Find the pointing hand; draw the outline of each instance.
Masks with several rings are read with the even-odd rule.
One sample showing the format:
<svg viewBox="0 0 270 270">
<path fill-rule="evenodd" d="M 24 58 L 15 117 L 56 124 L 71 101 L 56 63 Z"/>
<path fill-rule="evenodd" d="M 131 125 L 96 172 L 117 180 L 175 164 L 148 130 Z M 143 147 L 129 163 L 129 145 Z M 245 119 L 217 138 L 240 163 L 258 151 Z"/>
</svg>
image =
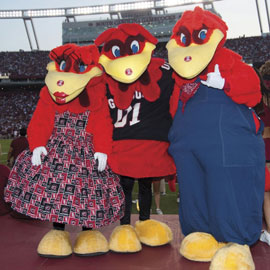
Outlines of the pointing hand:
<svg viewBox="0 0 270 270">
<path fill-rule="evenodd" d="M 221 77 L 221 75 L 219 70 L 219 66 L 217 63 L 215 66 L 214 72 L 208 73 L 207 76 L 207 80 L 205 81 L 201 80 L 201 83 L 209 87 L 220 89 L 223 89 L 225 83 L 225 79 Z"/>
</svg>

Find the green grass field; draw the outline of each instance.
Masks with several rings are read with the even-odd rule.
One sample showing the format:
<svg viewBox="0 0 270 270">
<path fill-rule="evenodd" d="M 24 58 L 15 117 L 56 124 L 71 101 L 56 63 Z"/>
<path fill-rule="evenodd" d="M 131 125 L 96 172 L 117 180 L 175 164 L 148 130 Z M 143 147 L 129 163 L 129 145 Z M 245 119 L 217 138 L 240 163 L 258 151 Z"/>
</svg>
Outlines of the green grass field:
<svg viewBox="0 0 270 270">
<path fill-rule="evenodd" d="M 166 195 L 161 195 L 160 198 L 160 207 L 163 212 L 163 214 L 178 214 L 178 204 L 176 200 L 177 200 L 178 189 L 178 185 L 176 185 L 177 187 L 177 191 L 175 192 L 171 192 L 168 187 L 168 185 L 166 182 Z M 133 200 L 137 199 L 138 197 L 138 185 L 136 180 L 134 187 L 133 194 Z M 156 214 L 156 208 L 154 200 L 154 196 L 152 196 L 152 214 Z M 132 207 L 132 213 L 138 213 L 137 209 L 136 208 L 136 204 L 133 204 Z"/>
<path fill-rule="evenodd" d="M 175 192 L 171 192 L 168 187 L 168 184 L 166 184 L 166 195 L 162 196 L 160 196 L 160 207 L 164 214 L 178 214 L 178 204 L 176 200 L 177 198 L 178 188 L 178 184 L 177 187 L 177 191 Z M 2 164 L 6 165 L 7 163 L 7 155 L 11 141 L 13 141 L 10 139 L 0 139 L 0 143 L 2 147 L 2 154 L 0 158 L 0 164 Z M 138 197 L 138 185 L 136 180 L 134 187 L 133 194 L 133 200 L 136 200 Z M 156 214 L 155 208 L 156 210 L 156 208 L 154 200 L 154 196 L 152 199 L 152 214 Z M 138 213 L 137 209 L 136 204 L 132 204 L 132 213 Z"/>
<path fill-rule="evenodd" d="M 2 155 L 0 157 L 0 164 L 2 164 L 6 165 L 7 163 L 7 155 L 11 141 L 13 140 L 10 139 L 0 139 L 0 142 L 2 150 Z"/>
</svg>

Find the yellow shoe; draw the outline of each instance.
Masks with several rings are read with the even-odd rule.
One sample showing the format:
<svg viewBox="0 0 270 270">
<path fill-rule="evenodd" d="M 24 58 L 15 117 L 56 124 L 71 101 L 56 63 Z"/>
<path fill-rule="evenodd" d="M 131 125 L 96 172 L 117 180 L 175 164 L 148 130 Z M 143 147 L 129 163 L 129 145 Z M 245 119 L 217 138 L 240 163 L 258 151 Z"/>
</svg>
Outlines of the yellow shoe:
<svg viewBox="0 0 270 270">
<path fill-rule="evenodd" d="M 75 242 L 74 249 L 74 254 L 78 255 L 79 256 L 92 256 L 101 255 L 107 253 L 109 250 L 109 248 L 107 240 L 101 232 L 94 230 L 88 230 L 84 231 L 81 231 L 78 235 Z"/>
<path fill-rule="evenodd" d="M 43 257 L 60 257 L 58 258 L 66 257 L 70 256 L 72 253 L 72 249 L 69 232 L 65 231 L 57 230 L 52 230 L 50 231 L 44 235 L 39 244 L 37 250 L 38 254 Z"/>
<path fill-rule="evenodd" d="M 218 250 L 214 256 L 210 265 L 210 270 L 255 270 L 255 267 L 249 247 L 250 246 L 244 245 L 242 245 L 234 243 L 230 243 L 225 246 L 219 250 Z"/>
<path fill-rule="evenodd" d="M 186 258 L 193 261 L 209 262 L 217 251 L 218 250 L 222 247 L 226 245 L 225 243 L 221 243 L 217 242 L 213 236 L 211 234 L 199 232 L 195 232 L 186 236 L 183 240 L 180 247 L 180 254 Z"/>
<path fill-rule="evenodd" d="M 115 252 L 124 253 L 133 253 L 141 251 L 142 247 L 137 235 L 134 229 L 131 225 L 121 225 L 116 227 L 115 228 L 110 237 L 109 245 L 109 249 Z"/>
<path fill-rule="evenodd" d="M 141 242 L 142 243 L 149 246 L 161 246 L 167 244 L 172 241 L 173 237 L 172 231 L 171 230 L 165 223 L 150 219 L 149 220 L 141 221 L 137 221 L 135 225 L 135 229 L 138 236 Z"/>
</svg>

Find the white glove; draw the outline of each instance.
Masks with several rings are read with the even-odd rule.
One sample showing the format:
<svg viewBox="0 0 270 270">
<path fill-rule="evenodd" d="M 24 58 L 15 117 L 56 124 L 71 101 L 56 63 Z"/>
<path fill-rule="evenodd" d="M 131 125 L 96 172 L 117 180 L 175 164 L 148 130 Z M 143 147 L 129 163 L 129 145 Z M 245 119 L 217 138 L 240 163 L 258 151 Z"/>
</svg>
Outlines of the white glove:
<svg viewBox="0 0 270 270">
<path fill-rule="evenodd" d="M 217 64 L 216 63 L 214 72 L 208 73 L 207 76 L 207 80 L 205 81 L 202 80 L 201 83 L 209 87 L 211 87 L 219 89 L 223 89 L 225 83 L 225 79 L 221 77 L 221 75 L 219 69 L 219 65 Z"/>
<path fill-rule="evenodd" d="M 47 151 L 45 147 L 43 146 L 39 146 L 41 147 L 36 147 L 33 151 L 33 153 L 31 159 L 32 165 L 37 166 L 41 165 L 41 154 L 47 155 Z"/>
<path fill-rule="evenodd" d="M 95 160 L 98 160 L 98 171 L 101 172 L 104 170 L 107 164 L 107 154 L 102 153 L 98 152 L 97 151 L 94 155 Z"/>
</svg>

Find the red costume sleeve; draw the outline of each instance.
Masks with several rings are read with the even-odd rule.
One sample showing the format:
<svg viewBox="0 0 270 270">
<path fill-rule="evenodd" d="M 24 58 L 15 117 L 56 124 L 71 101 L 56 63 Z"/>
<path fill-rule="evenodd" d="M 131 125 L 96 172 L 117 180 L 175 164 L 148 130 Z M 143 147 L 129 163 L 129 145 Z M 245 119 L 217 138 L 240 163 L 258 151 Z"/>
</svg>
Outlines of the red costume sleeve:
<svg viewBox="0 0 270 270">
<path fill-rule="evenodd" d="M 95 149 L 95 153 L 96 152 L 106 153 L 108 156 L 111 152 L 112 148 L 112 123 L 107 102 L 108 101 L 104 99 L 104 100 L 101 106 L 98 110 L 91 111 L 90 113 L 89 120 L 87 128 L 87 131 L 92 134 L 93 134 L 93 141 Z"/>
<path fill-rule="evenodd" d="M 93 141 L 95 149 L 95 152 L 99 152 L 103 153 L 110 154 L 112 149 L 112 122 L 109 111 L 107 99 L 105 94 L 106 90 L 105 83 L 102 82 L 101 78 L 99 78 L 90 85 L 88 85 L 86 90 L 88 94 L 90 101 L 90 114 L 88 123 L 86 131 L 93 134 Z"/>
<path fill-rule="evenodd" d="M 41 146 L 45 146 L 52 133 L 53 128 L 54 124 L 54 119 L 55 111 L 52 104 L 48 104 L 50 103 L 46 100 L 46 95 L 49 95 L 47 87 L 43 87 L 40 93 L 40 98 L 28 127 L 27 132 L 30 150 L 32 151 L 37 147 Z"/>
<path fill-rule="evenodd" d="M 216 54 L 208 69 L 208 72 L 213 72 L 215 64 L 219 64 L 219 68 L 222 76 L 225 80 L 224 92 L 235 102 L 239 104 L 244 104 L 250 107 L 253 107 L 261 101 L 260 80 L 256 73 L 252 67 L 242 62 L 241 56 L 225 48 L 221 48 Z"/>
</svg>

